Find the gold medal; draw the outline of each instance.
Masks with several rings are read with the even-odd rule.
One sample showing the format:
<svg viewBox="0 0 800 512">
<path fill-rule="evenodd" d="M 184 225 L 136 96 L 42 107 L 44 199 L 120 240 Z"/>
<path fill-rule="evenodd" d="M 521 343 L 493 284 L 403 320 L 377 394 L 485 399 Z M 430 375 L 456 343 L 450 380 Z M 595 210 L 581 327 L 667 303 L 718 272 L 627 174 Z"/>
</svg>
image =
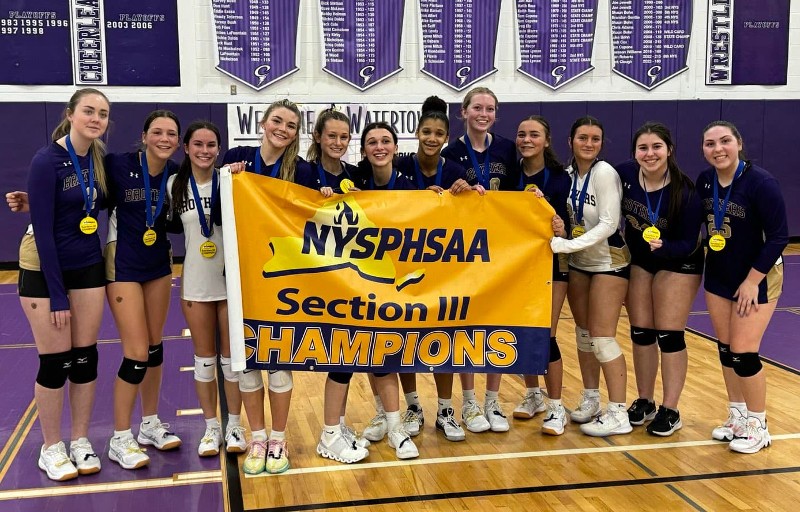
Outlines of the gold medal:
<svg viewBox="0 0 800 512">
<path fill-rule="evenodd" d="M 81 232 L 88 235 L 95 233 L 98 227 L 98 223 L 93 217 L 87 216 L 80 221 L 79 226 Z"/>
<path fill-rule="evenodd" d="M 538 189 L 537 185 L 533 184 L 527 184 L 529 185 L 525 186 L 524 191 L 528 191 L 532 189 L 536 190 L 537 189 Z"/>
<path fill-rule="evenodd" d="M 350 189 L 354 187 L 354 182 L 349 179 L 343 179 L 340 183 L 340 188 L 343 193 L 347 193 L 351 190 Z"/>
<path fill-rule="evenodd" d="M 649 226 L 643 231 L 642 236 L 644 240 L 648 243 L 652 241 L 660 238 L 660 233 L 659 229 L 654 226 Z"/>
<path fill-rule="evenodd" d="M 721 234 L 715 234 L 710 237 L 708 245 L 710 249 L 717 252 L 723 250 L 726 244 L 726 240 Z"/>
<path fill-rule="evenodd" d="M 216 255 L 217 251 L 217 247 L 215 243 L 209 240 L 207 240 L 200 245 L 200 254 L 205 258 L 212 258 Z"/>
<path fill-rule="evenodd" d="M 573 238 L 577 238 L 585 234 L 587 232 L 586 231 L 585 227 L 579 225 L 572 228 L 572 236 Z"/>
<path fill-rule="evenodd" d="M 152 229 L 148 228 L 145 232 L 142 238 L 144 245 L 148 246 L 152 246 L 156 241 L 157 237 L 157 233 Z"/>
</svg>

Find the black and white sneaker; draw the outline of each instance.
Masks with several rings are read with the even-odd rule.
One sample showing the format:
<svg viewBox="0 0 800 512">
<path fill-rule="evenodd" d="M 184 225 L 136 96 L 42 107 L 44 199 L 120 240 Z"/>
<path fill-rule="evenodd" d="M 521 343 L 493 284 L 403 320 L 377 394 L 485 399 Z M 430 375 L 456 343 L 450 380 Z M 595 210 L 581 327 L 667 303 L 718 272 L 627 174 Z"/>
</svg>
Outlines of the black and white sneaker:
<svg viewBox="0 0 800 512">
<path fill-rule="evenodd" d="M 667 408 L 661 404 L 653 420 L 646 428 L 647 432 L 650 434 L 664 437 L 669 436 L 678 430 L 682 428 L 682 424 L 679 411 Z"/>
<path fill-rule="evenodd" d="M 652 420 L 656 415 L 656 409 L 655 404 L 653 401 L 643 398 L 637 398 L 627 410 L 630 424 L 636 426 L 642 425 L 647 421 Z"/>
</svg>

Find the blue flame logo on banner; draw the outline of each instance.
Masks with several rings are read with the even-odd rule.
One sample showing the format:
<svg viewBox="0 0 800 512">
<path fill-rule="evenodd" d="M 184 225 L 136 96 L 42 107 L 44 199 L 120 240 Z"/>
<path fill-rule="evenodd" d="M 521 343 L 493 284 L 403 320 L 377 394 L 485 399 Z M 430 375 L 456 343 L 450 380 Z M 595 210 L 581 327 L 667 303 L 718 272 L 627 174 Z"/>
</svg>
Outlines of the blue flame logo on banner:
<svg viewBox="0 0 800 512">
<path fill-rule="evenodd" d="M 644 88 L 650 90 L 688 69 L 687 61 L 692 23 L 692 0 L 652 0 L 648 2 L 632 2 L 624 0 L 611 0 L 611 18 L 614 72 Z"/>
<path fill-rule="evenodd" d="M 404 0 L 319 0 L 324 43 L 324 65 L 323 70 L 362 91 L 366 90 L 402 70 L 400 59 L 404 6 Z"/>
<path fill-rule="evenodd" d="M 217 69 L 259 91 L 300 69 L 296 65 L 296 54 L 300 0 L 211 0 L 214 15 L 218 57 Z"/>
<path fill-rule="evenodd" d="M 516 0 L 518 38 L 519 44 L 518 71 L 554 90 L 559 88 L 594 69 L 592 62 L 592 55 L 598 5 L 598 0 Z"/>
<path fill-rule="evenodd" d="M 501 0 L 419 0 L 422 40 L 421 49 L 424 65 L 421 71 L 458 91 L 460 91 L 498 70 L 494 67 Z"/>
</svg>

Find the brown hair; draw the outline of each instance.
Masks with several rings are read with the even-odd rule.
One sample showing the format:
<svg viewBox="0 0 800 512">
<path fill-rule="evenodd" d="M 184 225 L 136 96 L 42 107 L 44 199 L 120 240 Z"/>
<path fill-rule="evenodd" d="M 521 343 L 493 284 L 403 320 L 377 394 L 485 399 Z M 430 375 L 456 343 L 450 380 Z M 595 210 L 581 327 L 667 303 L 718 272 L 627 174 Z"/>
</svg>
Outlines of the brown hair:
<svg viewBox="0 0 800 512">
<path fill-rule="evenodd" d="M 282 157 L 279 177 L 286 181 L 295 182 L 296 165 L 299 152 L 299 137 L 296 135 L 293 141 L 286 148 Z M 296 104 L 287 99 L 283 99 L 274 102 L 269 106 L 262 117 L 260 124 L 262 125 L 267 121 L 270 114 L 275 110 L 279 108 L 286 108 L 295 114 L 298 119 L 298 132 L 299 130 L 299 122 L 302 116 L 300 111 Z"/>
</svg>

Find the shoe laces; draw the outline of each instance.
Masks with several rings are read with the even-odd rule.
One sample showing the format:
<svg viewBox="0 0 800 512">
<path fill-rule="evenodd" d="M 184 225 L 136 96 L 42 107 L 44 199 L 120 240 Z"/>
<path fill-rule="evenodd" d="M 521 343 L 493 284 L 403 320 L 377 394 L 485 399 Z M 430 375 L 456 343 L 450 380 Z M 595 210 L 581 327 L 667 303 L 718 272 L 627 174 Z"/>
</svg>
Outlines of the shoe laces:
<svg viewBox="0 0 800 512">
<path fill-rule="evenodd" d="M 72 463 L 66 453 L 66 449 L 62 441 L 43 451 L 43 454 L 45 458 L 52 462 L 55 466 L 60 467 L 68 463 Z"/>
<path fill-rule="evenodd" d="M 529 408 L 535 408 L 537 403 L 542 401 L 542 394 L 539 392 L 532 392 L 525 395 L 523 399 L 522 406 Z"/>
<path fill-rule="evenodd" d="M 153 436 L 157 438 L 163 438 L 169 436 L 174 436 L 175 434 L 169 430 L 171 425 L 168 423 L 164 423 L 159 421 L 149 428 L 145 428 L 146 431 L 152 433 Z"/>
<path fill-rule="evenodd" d="M 629 407 L 629 412 L 635 413 L 640 412 L 644 413 L 647 409 L 649 402 L 646 398 L 637 398 L 632 404 L 630 408 Z"/>
<path fill-rule="evenodd" d="M 492 400 L 487 401 L 486 406 L 485 405 L 487 414 L 491 414 L 499 416 L 504 418 L 506 417 L 503 413 L 499 403 L 497 400 L 492 399 Z"/>
<path fill-rule="evenodd" d="M 354 443 L 361 437 L 358 432 L 349 426 L 345 424 L 340 424 L 342 434 L 349 443 L 351 438 Z"/>
<path fill-rule="evenodd" d="M 560 415 L 560 406 L 557 405 L 549 401 L 546 406 L 546 417 L 544 421 L 549 421 L 557 419 Z"/>
<path fill-rule="evenodd" d="M 239 425 L 227 428 L 226 437 L 232 437 L 238 441 L 244 439 L 245 433 L 245 427 Z"/>
<path fill-rule="evenodd" d="M 465 419 L 471 420 L 478 416 L 482 416 L 482 412 L 480 406 L 475 400 L 469 400 L 465 402 L 463 410 Z"/>
<path fill-rule="evenodd" d="M 375 415 L 372 419 L 371 419 L 369 424 L 368 427 L 379 427 L 384 423 L 387 421 L 386 415 L 382 413 Z"/>
<path fill-rule="evenodd" d="M 419 413 L 410 407 L 403 412 L 402 422 L 407 423 L 419 422 Z"/>
<path fill-rule="evenodd" d="M 287 448 L 287 444 L 285 440 L 269 439 L 268 443 L 267 454 L 268 457 L 274 459 L 280 459 L 288 455 Z"/>
<path fill-rule="evenodd" d="M 395 435 L 399 435 L 403 437 L 403 441 L 396 446 L 399 447 L 407 440 L 410 440 L 411 437 L 410 434 L 403 424 L 401 423 L 390 432 Z"/>
<path fill-rule="evenodd" d="M 122 439 L 120 443 L 120 448 L 128 454 L 143 453 L 144 451 L 139 445 L 133 437 L 129 437 L 126 439 Z"/>
<path fill-rule="evenodd" d="M 258 440 L 252 440 L 248 445 L 248 453 L 247 458 L 258 458 L 262 459 L 265 458 L 267 449 L 266 442 Z"/>
<path fill-rule="evenodd" d="M 760 439 L 763 435 L 763 427 L 760 422 L 757 418 L 753 418 L 746 422 L 746 434 L 747 439 L 751 440 L 755 440 Z"/>
<path fill-rule="evenodd" d="M 204 434 L 203 439 L 202 437 L 201 442 L 214 442 L 220 437 L 221 431 L 220 427 L 207 427 Z"/>
<path fill-rule="evenodd" d="M 577 410 L 580 411 L 587 411 L 595 407 L 595 405 L 599 402 L 599 398 L 592 397 L 582 392 L 582 398 Z"/>
<path fill-rule="evenodd" d="M 97 457 L 96 453 L 94 452 L 93 448 L 88 440 L 79 440 L 73 441 L 70 445 L 70 449 L 74 452 L 76 460 L 79 459 L 86 460 L 92 456 Z"/>
</svg>

